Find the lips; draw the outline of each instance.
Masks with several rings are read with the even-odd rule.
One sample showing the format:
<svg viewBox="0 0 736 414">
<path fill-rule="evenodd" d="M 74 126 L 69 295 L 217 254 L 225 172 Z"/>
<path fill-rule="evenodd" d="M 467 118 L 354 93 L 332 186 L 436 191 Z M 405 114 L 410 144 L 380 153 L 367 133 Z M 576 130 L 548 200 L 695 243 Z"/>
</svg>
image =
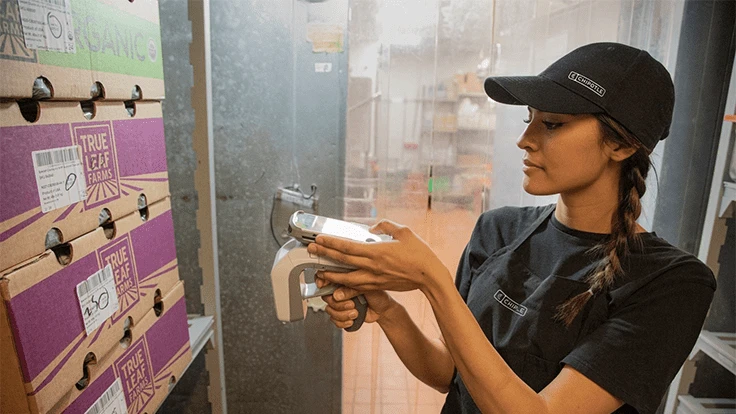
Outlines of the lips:
<svg viewBox="0 0 736 414">
<path fill-rule="evenodd" d="M 528 167 L 533 167 L 541 169 L 543 168 L 539 165 L 530 161 L 527 159 L 523 159 L 523 164 Z"/>
</svg>

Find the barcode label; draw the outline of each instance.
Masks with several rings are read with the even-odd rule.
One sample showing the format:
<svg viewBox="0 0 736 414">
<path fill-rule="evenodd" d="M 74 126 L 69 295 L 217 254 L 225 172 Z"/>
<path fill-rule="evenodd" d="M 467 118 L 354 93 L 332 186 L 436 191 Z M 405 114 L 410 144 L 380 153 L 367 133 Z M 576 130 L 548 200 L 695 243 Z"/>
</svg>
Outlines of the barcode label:
<svg viewBox="0 0 736 414">
<path fill-rule="evenodd" d="M 119 306 L 114 277 L 111 265 L 106 266 L 77 285 L 76 290 L 87 334 L 89 335 L 118 310 Z"/>
<path fill-rule="evenodd" d="M 72 53 L 76 52 L 74 27 L 70 4 L 70 0 L 18 0 L 23 37 L 26 48 L 58 52 Z"/>
<path fill-rule="evenodd" d="M 39 152 L 35 153 L 37 165 L 41 167 L 53 164 L 63 164 L 76 161 L 80 162 L 79 154 L 76 147 L 69 147 L 67 148 L 63 148 L 46 152 Z"/>
<path fill-rule="evenodd" d="M 81 282 L 77 287 L 77 292 L 80 297 L 88 294 L 90 291 L 95 289 L 100 286 L 100 285 L 113 279 L 113 277 L 111 269 L 111 265 L 107 265 L 106 267 L 91 276 L 85 281 Z"/>
<path fill-rule="evenodd" d="M 53 163 L 52 158 L 52 154 L 50 153 L 36 153 L 35 156 L 36 160 L 36 164 L 40 167 L 46 166 L 51 164 Z"/>
<path fill-rule="evenodd" d="M 42 213 L 46 213 L 55 209 L 61 208 L 86 199 L 86 181 L 84 175 L 79 146 L 71 146 L 39 151 L 33 151 L 32 155 Z"/>
<path fill-rule="evenodd" d="M 122 414 L 127 413 L 127 407 L 119 377 L 113 383 L 84 414 Z"/>
</svg>

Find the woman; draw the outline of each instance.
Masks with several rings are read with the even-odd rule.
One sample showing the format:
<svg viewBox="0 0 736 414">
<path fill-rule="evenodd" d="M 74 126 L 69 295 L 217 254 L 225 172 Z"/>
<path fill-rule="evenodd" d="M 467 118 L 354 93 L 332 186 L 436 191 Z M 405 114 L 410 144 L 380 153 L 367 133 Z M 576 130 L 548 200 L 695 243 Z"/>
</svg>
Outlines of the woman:
<svg viewBox="0 0 736 414">
<path fill-rule="evenodd" d="M 393 235 L 392 242 L 367 244 L 321 235 L 308 250 L 360 268 L 349 274 L 321 273 L 319 284 L 331 282 L 346 285 L 325 298 L 331 318 L 338 327 L 349 327 L 356 314 L 351 298 L 362 292 L 370 305 L 366 322 L 378 322 L 407 368 L 420 380 L 448 395 L 442 413 L 654 413 L 668 387 L 696 341 L 715 291 L 715 280 L 710 270 L 693 256 L 674 247 L 637 224 L 651 153 L 657 142 L 668 135 L 674 101 L 674 88 L 667 70 L 644 51 L 616 43 L 596 43 L 571 51 L 538 76 L 488 78 L 484 86 L 489 96 L 500 103 L 528 106 L 527 128 L 516 143 L 523 151 L 524 190 L 535 195 L 560 194 L 557 204 L 543 207 L 502 208 L 482 214 L 461 258 L 455 280 L 429 247 L 408 228 L 383 220 L 372 231 Z M 385 292 L 421 289 L 432 307 L 442 334 L 438 339 L 424 337 L 403 308 Z"/>
</svg>

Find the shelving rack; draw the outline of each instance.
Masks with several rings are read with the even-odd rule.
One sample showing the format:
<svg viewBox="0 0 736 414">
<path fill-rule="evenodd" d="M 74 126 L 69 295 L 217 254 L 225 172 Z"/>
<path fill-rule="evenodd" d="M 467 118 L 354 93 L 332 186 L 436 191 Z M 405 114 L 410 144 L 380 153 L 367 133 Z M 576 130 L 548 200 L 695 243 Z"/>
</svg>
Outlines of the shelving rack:
<svg viewBox="0 0 736 414">
<path fill-rule="evenodd" d="M 466 90 L 452 90 L 448 86 L 447 95 L 433 96 L 434 88 L 428 97 L 424 95 L 418 100 L 421 106 L 421 145 L 426 146 L 428 141 L 434 151 L 430 154 L 423 154 L 423 168 L 432 169 L 434 177 L 432 200 L 457 205 L 463 205 L 483 211 L 490 170 L 489 160 L 491 155 L 487 152 L 493 145 L 489 142 L 495 130 L 495 113 L 489 113 L 483 105 L 490 100 L 484 92 L 474 92 Z M 464 99 L 468 99 L 473 103 L 479 105 L 481 109 L 475 120 L 464 118 L 461 110 Z M 446 155 L 439 147 L 447 140 Z"/>
<path fill-rule="evenodd" d="M 721 247 L 725 243 L 727 228 L 727 218 L 736 216 L 736 185 L 728 175 L 729 159 L 734 156 L 734 133 L 736 129 L 736 113 L 725 114 L 718 147 L 712 182 L 699 251 L 698 258 L 709 266 L 715 275 L 718 275 L 720 266 L 718 260 Z M 690 354 L 670 386 L 666 401 L 664 414 L 710 414 L 732 412 L 736 412 L 736 399 L 712 399 L 696 398 L 688 394 L 689 388 L 694 379 L 696 371 L 695 362 L 704 355 L 710 357 L 736 376 L 736 332 L 712 332 L 703 330 Z M 736 112 L 736 58 L 730 81 L 726 107 L 727 112 Z"/>
</svg>

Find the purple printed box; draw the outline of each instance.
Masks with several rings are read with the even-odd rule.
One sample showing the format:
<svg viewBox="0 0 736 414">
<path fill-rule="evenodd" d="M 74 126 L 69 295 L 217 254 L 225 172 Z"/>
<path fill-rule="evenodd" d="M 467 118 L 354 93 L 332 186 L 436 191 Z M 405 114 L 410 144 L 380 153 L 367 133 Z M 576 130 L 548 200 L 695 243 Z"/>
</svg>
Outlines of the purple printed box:
<svg viewBox="0 0 736 414">
<path fill-rule="evenodd" d="M 0 277 L 1 314 L 8 314 L 1 325 L 0 338 L 10 338 L 0 343 L 0 354 L 18 355 L 13 364 L 4 363 L 0 368 L 4 388 L 17 391 L 19 382 L 23 388 L 22 394 L 27 395 L 30 412 L 46 412 L 81 379 L 85 360 L 91 353 L 97 361 L 121 342 L 130 326 L 136 327 L 147 313 L 159 305 L 162 296 L 172 289 L 179 281 L 170 200 L 166 198 L 149 206 L 146 211 L 133 213 L 114 222 L 112 228 L 101 228 L 72 241 L 65 256 L 58 256 L 50 251 L 13 268 Z M 118 309 L 88 336 L 76 286 L 108 265 L 114 283 Z M 4 397 L 0 402 L 0 412 L 12 412 L 6 404 L 16 404 Z"/>
<path fill-rule="evenodd" d="M 0 102 L 0 271 L 44 252 L 51 245 L 72 240 L 95 229 L 100 223 L 100 215 L 103 209 L 115 220 L 136 211 L 141 197 L 149 204 L 167 197 L 169 193 L 164 130 L 160 102 L 136 102 L 130 113 L 123 102 L 97 102 L 94 106 L 94 117 L 88 121 L 79 102 L 41 102 L 22 111 L 17 102 Z M 47 233 L 53 241 L 47 247 Z"/>
<path fill-rule="evenodd" d="M 128 414 L 154 413 L 169 393 L 170 388 L 177 382 L 192 359 L 183 285 L 181 281 L 163 300 L 163 311 L 159 317 L 152 311 L 147 314 L 138 326 L 134 328 L 134 340 L 128 348 L 117 347 L 95 366 L 91 368 L 92 381 L 82 392 L 75 389 L 69 393 L 53 408 L 54 412 L 62 412 L 66 414 L 83 414 L 99 400 L 103 395 L 114 396 L 117 391 L 124 396 Z"/>
</svg>

